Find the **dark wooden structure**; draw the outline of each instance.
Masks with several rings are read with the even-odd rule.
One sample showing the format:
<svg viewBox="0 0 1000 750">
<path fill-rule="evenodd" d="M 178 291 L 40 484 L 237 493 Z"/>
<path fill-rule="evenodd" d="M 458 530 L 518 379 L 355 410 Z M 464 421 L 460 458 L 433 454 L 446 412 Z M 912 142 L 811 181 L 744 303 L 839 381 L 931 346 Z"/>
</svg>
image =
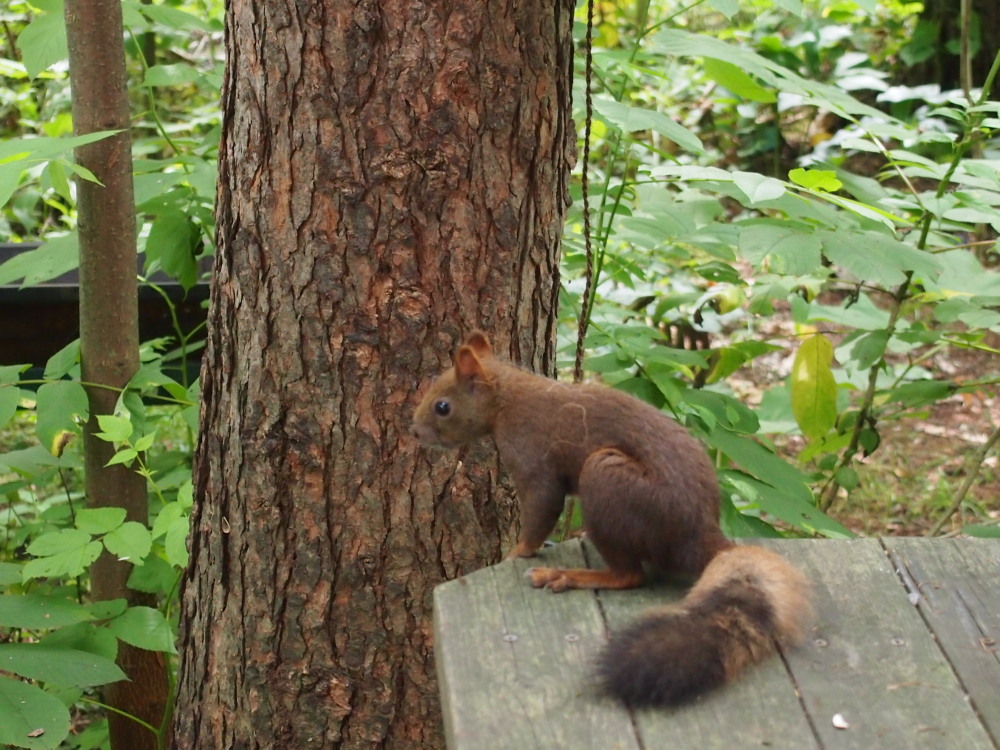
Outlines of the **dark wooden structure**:
<svg viewBox="0 0 1000 750">
<path fill-rule="evenodd" d="M 815 584 L 815 619 L 804 643 L 747 672 L 740 680 L 689 705 L 673 709 L 630 712 L 594 690 L 589 674 L 592 656 L 614 631 L 648 607 L 681 597 L 683 589 L 662 584 L 628 592 L 571 592 L 555 595 L 531 588 L 522 575 L 532 561 L 506 562 L 440 585 L 435 592 L 435 646 L 448 745 L 452 750 L 666 748 L 870 749 L 875 748 L 984 750 L 998 747 L 1000 728 L 1000 540 L 885 538 L 881 539 L 760 541 L 802 567 Z M 574 541 L 547 549 L 535 564 L 601 565 L 592 548 Z"/>
</svg>

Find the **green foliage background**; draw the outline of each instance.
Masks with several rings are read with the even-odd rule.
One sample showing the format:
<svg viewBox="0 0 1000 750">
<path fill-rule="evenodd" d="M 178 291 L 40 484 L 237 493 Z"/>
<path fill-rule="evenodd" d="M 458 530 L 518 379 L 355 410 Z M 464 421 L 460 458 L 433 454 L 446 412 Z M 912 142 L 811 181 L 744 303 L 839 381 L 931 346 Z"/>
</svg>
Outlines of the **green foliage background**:
<svg viewBox="0 0 1000 750">
<path fill-rule="evenodd" d="M 933 357 L 954 347 L 991 353 L 1000 327 L 1000 276 L 995 269 L 1000 218 L 1000 106 L 976 90 L 944 92 L 895 84 L 906 65 L 934 53 L 912 3 L 713 0 L 683 6 L 660 0 L 596 4 L 589 192 L 596 293 L 582 310 L 586 257 L 580 168 L 564 240 L 561 349 L 571 358 L 579 318 L 589 319 L 584 366 L 590 374 L 668 410 L 703 438 L 716 458 L 724 493 L 724 522 L 731 535 L 850 535 L 836 519 L 838 506 L 858 484 L 857 460 L 878 450 L 885 424 L 917 416 L 955 392 L 993 390 L 997 376 L 992 364 L 975 383 L 947 380 L 927 366 Z M 129 523 L 113 509 L 87 510 L 82 499 L 77 435 L 88 410 L 79 377 L 79 346 L 71 344 L 47 362 L 0 366 L 0 424 L 11 423 L 0 444 L 0 669 L 0 744 L 37 748 L 107 746 L 107 735 L 94 687 L 122 678 L 113 662 L 119 640 L 173 655 L 177 585 L 185 563 L 199 388 L 175 364 L 199 347 L 200 332 L 177 329 L 174 337 L 143 344 L 141 370 L 121 394 L 117 414 L 102 419 L 103 437 L 118 448 L 114 461 L 129 464 L 149 479 L 151 526 Z M 179 0 L 146 4 L 125 0 L 139 242 L 145 277 L 162 270 L 189 290 L 199 280 L 198 261 L 213 253 L 223 3 Z M 0 65 L 0 241 L 44 241 L 44 246 L 0 265 L 0 283 L 37 284 L 76 267 L 74 179 L 93 179 L 72 159 L 73 138 L 60 0 L 15 0 L 0 16 L 8 33 Z M 158 596 L 159 609 L 89 601 L 87 569 L 104 548 L 137 564 L 129 585 Z M 771 373 L 761 400 L 751 407 L 733 387 L 734 377 L 748 368 Z M 574 98 L 581 139 L 586 118 L 583 53 L 586 11 L 580 8 L 576 33 L 581 52 Z M 997 534 L 985 511 L 955 496 L 971 519 L 968 533 Z M 775 451 L 791 435 L 801 437 L 798 455 Z M 28 379 L 28 365 L 45 365 L 43 377 Z M 981 461 L 999 434 L 994 435 L 972 462 Z"/>
</svg>

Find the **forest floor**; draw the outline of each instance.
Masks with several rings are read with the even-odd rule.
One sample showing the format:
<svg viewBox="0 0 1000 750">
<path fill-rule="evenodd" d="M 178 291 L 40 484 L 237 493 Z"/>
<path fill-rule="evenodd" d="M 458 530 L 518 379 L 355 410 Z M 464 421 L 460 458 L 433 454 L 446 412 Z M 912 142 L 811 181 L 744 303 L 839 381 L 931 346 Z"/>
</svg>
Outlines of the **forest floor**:
<svg viewBox="0 0 1000 750">
<path fill-rule="evenodd" d="M 993 388 L 953 395 L 911 416 L 878 424 L 881 441 L 874 454 L 860 459 L 856 467 L 861 483 L 848 495 L 843 489 L 828 514 L 856 533 L 868 536 L 921 536 L 929 533 L 952 505 L 954 496 L 970 472 L 976 474 L 958 513 L 951 516 L 940 533 L 959 533 L 964 523 L 983 523 L 1000 520 L 1000 460 L 995 449 L 979 464 L 973 458 L 1000 423 L 1000 396 Z M 1000 355 L 981 350 L 948 348 L 924 364 L 934 378 L 960 383 L 982 381 L 997 373 Z M 785 352 L 783 361 L 772 362 L 773 368 L 756 366 L 741 381 L 730 378 L 738 396 L 752 402 L 763 381 L 786 376 L 791 367 L 791 355 Z M 792 457 L 806 446 L 802 437 L 790 437 L 782 445 Z"/>
</svg>

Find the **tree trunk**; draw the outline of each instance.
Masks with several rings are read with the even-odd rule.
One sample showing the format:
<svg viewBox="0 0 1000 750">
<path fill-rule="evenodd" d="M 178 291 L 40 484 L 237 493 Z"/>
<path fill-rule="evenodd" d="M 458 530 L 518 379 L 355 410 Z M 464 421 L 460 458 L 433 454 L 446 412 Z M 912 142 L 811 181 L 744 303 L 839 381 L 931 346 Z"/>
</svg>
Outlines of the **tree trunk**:
<svg viewBox="0 0 1000 750">
<path fill-rule="evenodd" d="M 122 130 L 119 134 L 75 150 L 76 162 L 92 171 L 101 184 L 77 180 L 79 249 L 81 374 L 83 382 L 122 388 L 139 367 L 136 228 L 132 175 L 130 129 L 121 4 L 119 0 L 75 0 L 64 7 L 72 86 L 72 110 L 75 133 L 79 135 L 105 130 Z M 113 414 L 118 396 L 115 390 L 87 385 L 90 419 L 84 431 L 85 487 L 89 507 L 117 506 L 126 509 L 127 520 L 148 523 L 146 479 L 124 465 L 105 467 L 114 452 L 112 445 L 95 437 L 98 414 Z M 104 700 L 112 707 L 159 727 L 167 704 L 168 683 L 162 654 L 119 643 L 118 664 L 131 680 L 111 684 L 104 689 Z M 91 593 L 96 601 L 125 598 L 132 604 L 152 604 L 145 595 L 129 590 L 126 584 L 132 565 L 104 552 L 90 569 Z M 118 713 L 108 713 L 112 746 L 117 750 L 155 750 L 157 738 L 143 726 Z"/>
<path fill-rule="evenodd" d="M 228 5 L 216 264 L 203 373 L 202 431 L 196 457 L 191 563 L 182 592 L 181 655 L 174 740 L 180 748 L 440 747 L 442 742 L 430 638 L 431 590 L 436 583 L 498 560 L 515 533 L 513 493 L 498 478 L 489 445 L 463 456 L 426 454 L 407 434 L 420 385 L 448 363 L 455 343 L 472 327 L 484 327 L 521 362 L 542 369 L 552 369 L 558 250 L 575 136 L 570 119 L 571 1 L 441 0 L 432 3 L 365 0 L 296 6 L 272 0 L 234 0 Z"/>
</svg>

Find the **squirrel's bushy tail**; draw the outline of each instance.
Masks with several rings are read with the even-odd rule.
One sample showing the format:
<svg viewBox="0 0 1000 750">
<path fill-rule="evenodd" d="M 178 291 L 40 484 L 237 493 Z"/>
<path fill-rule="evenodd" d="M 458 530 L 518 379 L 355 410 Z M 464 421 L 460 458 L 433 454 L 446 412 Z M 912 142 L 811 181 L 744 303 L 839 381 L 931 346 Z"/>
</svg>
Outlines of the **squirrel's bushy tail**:
<svg viewBox="0 0 1000 750">
<path fill-rule="evenodd" d="M 677 605 L 654 610 L 615 636 L 599 658 L 598 673 L 605 690 L 631 706 L 672 705 L 687 701 L 732 679 L 747 666 L 774 652 L 776 642 L 790 643 L 800 638 L 811 612 L 808 581 L 779 555 L 754 546 L 735 546 L 716 555 L 686 597 Z"/>
</svg>

